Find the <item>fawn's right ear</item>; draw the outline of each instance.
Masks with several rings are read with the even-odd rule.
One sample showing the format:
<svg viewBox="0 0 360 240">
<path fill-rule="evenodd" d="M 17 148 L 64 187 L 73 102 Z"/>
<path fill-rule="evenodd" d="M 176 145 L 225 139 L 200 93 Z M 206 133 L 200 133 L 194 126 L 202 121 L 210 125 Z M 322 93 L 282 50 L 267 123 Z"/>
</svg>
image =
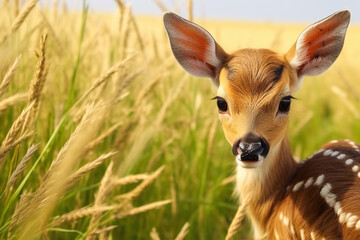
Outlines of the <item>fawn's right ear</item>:
<svg viewBox="0 0 360 240">
<path fill-rule="evenodd" d="M 189 73 L 198 77 L 206 77 L 211 78 L 215 85 L 218 86 L 218 75 L 228 56 L 225 52 L 216 42 L 210 34 L 203 28 L 173 13 L 165 13 L 163 18 L 166 31 L 168 35 L 173 53 L 180 65 Z"/>
<path fill-rule="evenodd" d="M 292 66 L 296 70 L 298 81 L 296 89 L 298 88 L 301 82 L 301 77 L 308 75 L 317 75 L 325 71 L 332 65 L 339 55 L 343 46 L 346 32 L 350 19 L 350 12 L 346 10 L 335 13 L 320 21 L 315 23 L 307 28 L 299 37 L 293 46 L 286 55 L 286 57 Z"/>
</svg>

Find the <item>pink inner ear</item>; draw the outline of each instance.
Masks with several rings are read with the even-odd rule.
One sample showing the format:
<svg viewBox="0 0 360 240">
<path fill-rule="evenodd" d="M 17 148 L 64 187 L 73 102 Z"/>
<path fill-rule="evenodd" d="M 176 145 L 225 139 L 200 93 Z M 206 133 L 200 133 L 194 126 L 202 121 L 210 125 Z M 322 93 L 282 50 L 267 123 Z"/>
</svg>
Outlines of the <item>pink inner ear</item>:
<svg viewBox="0 0 360 240">
<path fill-rule="evenodd" d="M 218 46 L 212 37 L 205 29 L 178 16 L 172 13 L 164 15 L 164 21 L 174 55 L 182 67 L 188 72 L 193 75 L 201 77 L 209 77 L 213 79 L 216 77 L 216 70 L 221 64 L 226 55 L 224 51 Z"/>
<path fill-rule="evenodd" d="M 297 69 L 297 73 L 299 77 L 306 75 L 314 75 L 319 74 L 326 70 L 337 58 L 342 48 L 346 31 L 349 21 L 350 14 L 347 11 L 336 13 L 325 19 L 316 23 L 305 30 L 298 39 L 296 45 L 296 53 L 292 63 Z"/>
</svg>

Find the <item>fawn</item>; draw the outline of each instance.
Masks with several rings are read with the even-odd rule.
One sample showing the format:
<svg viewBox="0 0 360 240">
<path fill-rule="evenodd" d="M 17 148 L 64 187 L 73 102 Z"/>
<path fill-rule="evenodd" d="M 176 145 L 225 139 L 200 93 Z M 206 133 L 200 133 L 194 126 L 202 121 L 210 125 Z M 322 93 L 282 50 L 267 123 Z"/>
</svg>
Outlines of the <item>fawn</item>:
<svg viewBox="0 0 360 240">
<path fill-rule="evenodd" d="M 237 178 L 236 191 L 241 197 L 250 199 L 247 212 L 253 226 L 255 238 L 266 236 L 271 239 L 360 239 L 360 152 L 359 145 L 350 141 L 333 141 L 323 146 L 320 150 L 303 162 L 297 162 L 292 155 L 287 135 L 288 117 L 292 95 L 300 88 L 303 76 L 320 74 L 329 68 L 341 52 L 350 18 L 350 12 L 345 10 L 336 13 L 310 26 L 303 31 L 295 43 L 286 54 L 279 54 L 267 49 L 241 49 L 228 55 L 205 29 L 172 13 L 164 13 L 164 23 L 175 58 L 186 71 L 194 76 L 210 78 L 217 88 L 216 98 L 221 123 L 227 140 L 232 146 L 232 151 L 237 164 Z"/>
</svg>

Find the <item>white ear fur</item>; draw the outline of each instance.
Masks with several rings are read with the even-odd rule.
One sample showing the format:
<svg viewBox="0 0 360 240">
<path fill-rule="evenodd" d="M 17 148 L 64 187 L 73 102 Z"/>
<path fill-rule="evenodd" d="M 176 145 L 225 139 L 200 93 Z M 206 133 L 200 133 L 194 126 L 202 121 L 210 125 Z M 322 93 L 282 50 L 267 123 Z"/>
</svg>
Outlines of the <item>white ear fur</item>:
<svg viewBox="0 0 360 240">
<path fill-rule="evenodd" d="M 173 13 L 164 13 L 164 23 L 170 42 L 173 53 L 180 65 L 189 73 L 198 77 L 207 77 L 212 79 L 217 86 L 218 84 L 216 79 L 219 71 L 227 56 L 223 49 L 219 46 L 210 34 L 203 28 L 193 23 L 188 21 Z"/>
<path fill-rule="evenodd" d="M 310 26 L 301 34 L 297 40 L 296 45 L 295 55 L 290 62 L 293 68 L 297 70 L 297 76 L 300 82 L 303 76 L 310 75 L 317 75 L 328 69 L 334 62 L 336 60 L 342 49 L 346 32 L 350 19 L 350 12 L 345 10 L 336 13 Z"/>
</svg>

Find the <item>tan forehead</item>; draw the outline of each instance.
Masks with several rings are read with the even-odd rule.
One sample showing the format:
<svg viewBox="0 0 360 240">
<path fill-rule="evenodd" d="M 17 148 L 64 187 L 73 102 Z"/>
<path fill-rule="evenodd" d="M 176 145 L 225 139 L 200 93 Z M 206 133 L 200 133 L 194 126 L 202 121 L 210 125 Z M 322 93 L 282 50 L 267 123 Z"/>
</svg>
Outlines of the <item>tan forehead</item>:
<svg viewBox="0 0 360 240">
<path fill-rule="evenodd" d="M 269 50 L 263 49 L 244 49 L 233 54 L 233 56 L 226 66 L 224 66 L 219 75 L 219 87 L 218 94 L 223 94 L 232 98 L 253 98 L 251 99 L 260 98 L 264 101 L 269 101 L 277 95 L 281 95 L 285 91 L 290 91 L 290 66 L 285 58 Z"/>
</svg>

